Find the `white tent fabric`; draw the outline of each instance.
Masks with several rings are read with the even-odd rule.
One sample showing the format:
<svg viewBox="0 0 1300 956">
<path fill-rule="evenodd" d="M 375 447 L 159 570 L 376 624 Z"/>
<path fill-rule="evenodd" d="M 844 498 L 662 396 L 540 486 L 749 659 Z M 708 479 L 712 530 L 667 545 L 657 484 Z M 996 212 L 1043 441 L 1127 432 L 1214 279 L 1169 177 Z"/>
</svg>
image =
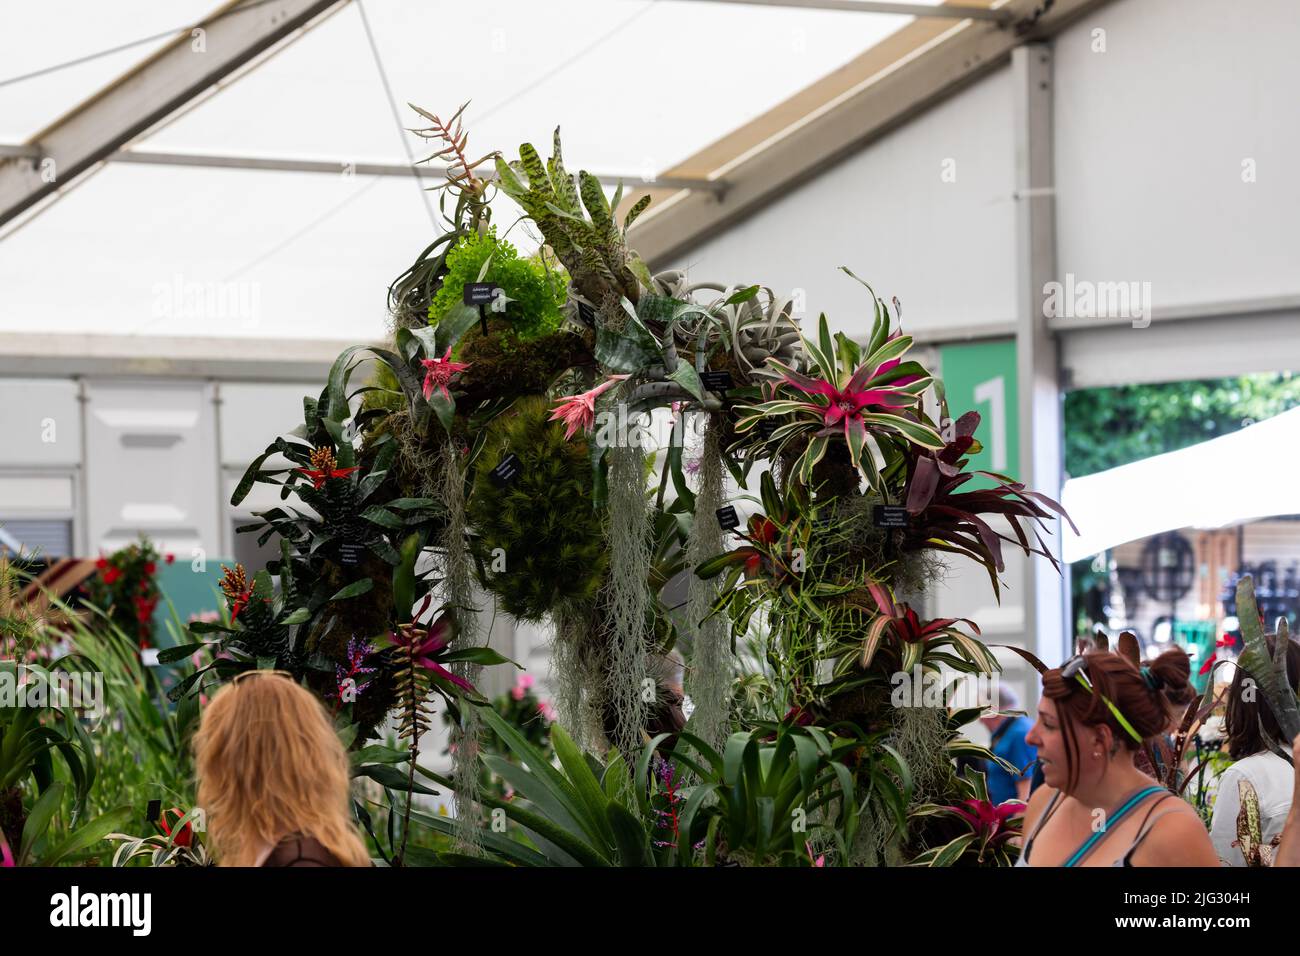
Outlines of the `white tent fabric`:
<svg viewBox="0 0 1300 956">
<path fill-rule="evenodd" d="M 1219 528 L 1270 516 L 1300 514 L 1300 407 L 1227 435 L 1183 449 L 1066 482 L 1060 500 L 1081 531 L 1079 536 L 1063 525 L 1062 555 L 1067 562 L 1080 560 L 1121 544 L 1168 531 L 1186 528 Z"/>
<path fill-rule="evenodd" d="M 0 237 L 0 330 L 151 336 L 204 335 L 346 341 L 383 336 L 387 286 L 439 232 L 414 179 L 348 175 L 343 163 L 408 163 L 407 149 L 421 160 L 433 149 L 395 123 L 358 6 L 349 3 L 252 70 L 141 137 L 132 147 L 168 152 L 338 161 L 341 174 L 109 166 L 71 189 L 32 221 Z M 364 8 L 404 126 L 426 126 L 406 105 L 410 101 L 446 117 L 472 98 L 464 117 L 475 155 L 532 141 L 547 152 L 553 127 L 562 125 L 569 166 L 628 177 L 629 191 L 815 82 L 912 20 L 906 16 L 662 0 L 485 0 L 456 8 L 413 0 L 366 0 Z M 63 0 L 39 4 L 0 0 L 0 143 L 20 143 L 153 51 L 162 40 L 26 79 L 27 74 L 202 18 L 217 0 L 125 0 L 102 11 Z M 504 200 L 496 216 L 503 232 L 519 214 Z M 526 252 L 535 244 L 517 227 L 509 237 Z"/>
</svg>

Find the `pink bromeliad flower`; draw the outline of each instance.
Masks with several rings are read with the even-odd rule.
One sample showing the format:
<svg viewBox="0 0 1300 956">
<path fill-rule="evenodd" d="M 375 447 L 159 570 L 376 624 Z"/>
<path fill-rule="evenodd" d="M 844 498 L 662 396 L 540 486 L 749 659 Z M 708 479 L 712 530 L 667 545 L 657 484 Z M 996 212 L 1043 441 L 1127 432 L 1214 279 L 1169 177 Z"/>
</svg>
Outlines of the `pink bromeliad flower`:
<svg viewBox="0 0 1300 956">
<path fill-rule="evenodd" d="M 451 346 L 447 350 L 442 358 L 424 359 L 420 361 L 426 371 L 423 383 L 423 394 L 427 401 L 431 398 L 435 388 L 439 389 L 445 398 L 450 399 L 450 393 L 447 386 L 454 375 L 470 367 L 470 364 L 451 361 Z"/>
<path fill-rule="evenodd" d="M 997 805 L 985 800 L 968 799 L 956 806 L 948 807 L 949 811 L 965 820 L 978 835 L 985 846 L 994 846 L 1002 843 L 1017 835 L 1019 831 L 1008 824 L 1010 820 L 1023 816 L 1027 804 L 1016 800 L 1009 800 Z"/>
<path fill-rule="evenodd" d="M 0 868 L 12 868 L 16 866 L 15 859 L 3 834 L 0 834 Z"/>
<path fill-rule="evenodd" d="M 594 425 L 595 412 L 594 405 L 596 398 L 619 382 L 629 378 L 627 374 L 610 375 L 607 380 L 596 387 L 579 395 L 560 400 L 553 411 L 549 420 L 565 422 L 566 427 L 565 440 L 570 440 L 580 429 L 586 433 L 590 433 Z"/>
</svg>

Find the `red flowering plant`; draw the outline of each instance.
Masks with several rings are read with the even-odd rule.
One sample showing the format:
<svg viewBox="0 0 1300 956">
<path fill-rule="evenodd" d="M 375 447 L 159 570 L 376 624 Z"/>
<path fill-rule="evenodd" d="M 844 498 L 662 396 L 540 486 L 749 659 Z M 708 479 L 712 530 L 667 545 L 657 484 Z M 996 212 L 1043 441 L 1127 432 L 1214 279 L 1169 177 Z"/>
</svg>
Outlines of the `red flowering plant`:
<svg viewBox="0 0 1300 956">
<path fill-rule="evenodd" d="M 863 636 L 857 663 L 864 670 L 869 668 L 883 644 L 890 643 L 898 657 L 898 671 L 909 674 L 918 664 L 923 667 L 941 662 L 961 671 L 991 673 L 1000 670 L 1000 666 L 987 647 L 977 639 L 981 629 L 970 619 L 944 618 L 924 620 L 905 602 L 898 602 L 887 585 L 872 582 L 867 584 L 867 589 L 876 605 L 877 612 Z M 972 637 L 956 627 L 960 623 L 966 624 L 977 637 Z M 958 657 L 940 651 L 950 647 Z"/>
<path fill-rule="evenodd" d="M 879 489 L 882 474 L 912 445 L 934 449 L 943 448 L 943 439 L 920 409 L 921 396 L 934 379 L 918 362 L 903 360 L 914 340 L 891 328 L 889 310 L 872 294 L 876 309 L 872 333 L 865 348 L 840 333 L 831 337 L 825 315 L 820 317 L 817 343 L 802 337 L 805 367 L 800 371 L 774 359 L 768 359 L 769 372 L 776 380 L 763 386 L 763 402 L 738 408 L 737 434 L 746 435 L 765 420 L 777 419 L 780 423 L 760 443 L 776 458 L 802 444 L 793 472 L 805 483 L 811 482 L 814 467 L 823 459 L 833 438 L 846 443 L 850 460 L 874 489 Z M 874 445 L 879 461 L 868 450 Z"/>
<path fill-rule="evenodd" d="M 159 565 L 165 561 L 170 564 L 174 556 L 161 557 L 150 541 L 142 536 L 139 541 L 96 560 L 97 574 L 87 582 L 88 595 L 91 602 L 105 611 L 112 622 L 126 634 L 136 638 L 141 648 L 152 647 L 154 634 L 153 616 L 161 597 L 156 578 Z"/>
<path fill-rule="evenodd" d="M 742 575 L 748 583 L 762 579 L 778 588 L 798 582 L 802 570 L 800 545 L 805 544 L 810 524 L 806 518 L 807 498 L 804 488 L 793 483 L 785 499 L 778 493 L 771 472 L 766 472 L 761 478 L 761 499 L 765 513 L 753 514 L 748 520 L 746 532 L 735 532 L 745 545 L 703 561 L 696 569 L 696 574 L 702 579 L 710 579 L 729 569 L 734 569 L 722 591 L 730 591 Z"/>
<path fill-rule="evenodd" d="M 911 521 L 902 538 L 903 551 L 934 550 L 968 556 L 987 569 L 996 595 L 1000 594 L 998 574 L 1005 569 L 1001 543 L 1009 542 L 1028 554 L 1038 554 L 1047 558 L 1059 572 L 1060 566 L 1039 532 L 1049 530 L 1045 523 L 1054 513 L 1064 518 L 1077 533 L 1077 528 L 1058 502 L 1001 473 L 967 469 L 970 456 L 982 449 L 974 434 L 981 417 L 973 410 L 960 417 L 952 426 L 951 437 L 938 448 L 913 444 L 907 448 L 904 501 Z M 994 487 L 960 490 L 976 475 L 993 481 Z M 1009 527 L 1015 538 L 993 528 L 987 516 L 1000 516 Z M 1029 541 L 1032 533 L 1036 546 Z"/>
<path fill-rule="evenodd" d="M 1020 851 L 1011 841 L 1022 834 L 1021 824 L 1026 804 L 1018 800 L 1009 800 L 995 805 L 989 799 L 984 774 L 969 770 L 962 783 L 972 796 L 952 805 L 925 804 L 909 810 L 909 820 L 920 822 L 926 819 L 946 828 L 947 843 L 931 846 L 912 860 L 910 865 L 940 867 L 959 865 L 988 865 L 1009 867 L 1014 865 Z"/>
</svg>

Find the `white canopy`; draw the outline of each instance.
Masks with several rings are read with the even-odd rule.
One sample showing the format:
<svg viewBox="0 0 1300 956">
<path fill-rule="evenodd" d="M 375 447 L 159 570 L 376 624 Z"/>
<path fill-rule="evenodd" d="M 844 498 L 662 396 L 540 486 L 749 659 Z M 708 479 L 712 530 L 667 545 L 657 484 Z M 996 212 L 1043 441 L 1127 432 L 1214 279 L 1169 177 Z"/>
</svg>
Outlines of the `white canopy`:
<svg viewBox="0 0 1300 956">
<path fill-rule="evenodd" d="M 1061 500 L 1082 533 L 1076 536 L 1063 524 L 1062 555 L 1070 563 L 1124 543 L 1180 528 L 1218 528 L 1276 515 L 1300 514 L 1300 408 L 1296 408 L 1228 435 L 1187 448 L 1065 482 Z"/>
</svg>

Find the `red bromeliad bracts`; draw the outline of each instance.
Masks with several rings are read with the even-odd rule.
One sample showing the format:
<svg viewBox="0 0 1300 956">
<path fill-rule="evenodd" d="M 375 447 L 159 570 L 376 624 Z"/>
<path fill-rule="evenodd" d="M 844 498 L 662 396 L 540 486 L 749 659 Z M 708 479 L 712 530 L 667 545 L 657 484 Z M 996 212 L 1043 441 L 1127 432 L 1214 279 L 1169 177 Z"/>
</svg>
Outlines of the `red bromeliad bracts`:
<svg viewBox="0 0 1300 956">
<path fill-rule="evenodd" d="M 220 586 L 231 608 L 231 621 L 235 620 L 242 609 L 247 606 L 252 597 L 252 589 L 249 585 L 244 567 L 240 564 L 236 564 L 233 569 L 222 565 L 223 577 Z"/>
<path fill-rule="evenodd" d="M 449 610 L 444 610 L 427 628 L 415 623 L 401 624 L 392 634 L 393 643 L 397 646 L 409 650 L 414 664 L 472 694 L 477 692 L 472 684 L 443 666 L 437 658 L 449 648 L 454 636 L 454 622 Z"/>
<path fill-rule="evenodd" d="M 325 446 L 314 448 L 310 457 L 311 469 L 301 468 L 294 469 L 308 478 L 317 491 L 329 480 L 346 477 L 359 469 L 359 466 L 339 469 L 337 465 L 333 450 Z"/>
</svg>

